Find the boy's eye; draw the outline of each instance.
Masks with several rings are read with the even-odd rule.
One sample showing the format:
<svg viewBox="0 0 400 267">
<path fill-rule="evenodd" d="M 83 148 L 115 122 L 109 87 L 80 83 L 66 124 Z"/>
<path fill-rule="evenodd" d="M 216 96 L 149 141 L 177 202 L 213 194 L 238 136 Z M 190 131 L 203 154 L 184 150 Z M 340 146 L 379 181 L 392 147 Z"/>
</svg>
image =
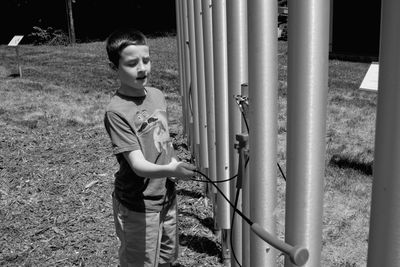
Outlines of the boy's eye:
<svg viewBox="0 0 400 267">
<path fill-rule="evenodd" d="M 134 67 L 138 64 L 138 60 L 131 60 L 133 61 L 129 61 L 127 65 L 130 67 Z"/>
<path fill-rule="evenodd" d="M 148 64 L 150 62 L 150 58 L 148 57 L 144 58 L 143 57 L 143 62 L 144 64 Z"/>
</svg>

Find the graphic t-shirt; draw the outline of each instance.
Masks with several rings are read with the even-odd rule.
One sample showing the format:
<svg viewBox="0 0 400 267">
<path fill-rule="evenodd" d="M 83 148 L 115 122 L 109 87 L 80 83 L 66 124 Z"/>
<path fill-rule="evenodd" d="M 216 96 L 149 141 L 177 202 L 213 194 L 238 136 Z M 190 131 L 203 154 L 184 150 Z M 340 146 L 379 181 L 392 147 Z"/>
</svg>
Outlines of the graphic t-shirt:
<svg viewBox="0 0 400 267">
<path fill-rule="evenodd" d="M 175 187 L 173 182 L 166 178 L 160 178 L 154 179 L 138 176 L 131 168 L 122 153 L 128 151 L 141 150 L 146 160 L 156 164 L 163 165 L 169 163 L 174 152 L 169 133 L 165 98 L 160 90 L 153 88 L 146 88 L 147 92 L 146 96 L 140 97 L 132 97 L 126 96 L 116 93 L 112 98 L 106 110 L 104 121 L 106 129 L 110 137 L 113 149 L 120 167 L 118 171 L 115 175 L 115 186 L 114 193 L 117 199 L 125 206 L 133 211 L 144 212 L 157 212 L 161 210 L 163 206 L 175 197 Z"/>
</svg>

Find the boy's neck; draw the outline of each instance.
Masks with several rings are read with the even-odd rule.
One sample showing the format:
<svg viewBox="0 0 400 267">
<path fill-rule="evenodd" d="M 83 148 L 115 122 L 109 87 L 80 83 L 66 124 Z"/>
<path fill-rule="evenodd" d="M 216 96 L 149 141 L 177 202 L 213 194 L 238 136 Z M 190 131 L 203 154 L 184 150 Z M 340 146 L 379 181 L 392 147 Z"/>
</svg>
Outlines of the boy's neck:
<svg viewBox="0 0 400 267">
<path fill-rule="evenodd" d="M 134 97 L 142 97 L 147 95 L 147 91 L 145 87 L 141 88 L 135 88 L 122 85 L 121 86 L 117 92 L 120 94 L 127 96 Z"/>
</svg>

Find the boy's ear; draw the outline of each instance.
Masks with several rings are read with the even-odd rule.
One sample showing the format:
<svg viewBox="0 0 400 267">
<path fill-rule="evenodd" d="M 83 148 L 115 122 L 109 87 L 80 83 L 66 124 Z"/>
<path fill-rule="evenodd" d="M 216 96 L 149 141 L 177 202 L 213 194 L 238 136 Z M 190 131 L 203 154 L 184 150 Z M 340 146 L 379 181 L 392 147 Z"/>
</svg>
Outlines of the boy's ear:
<svg viewBox="0 0 400 267">
<path fill-rule="evenodd" d="M 111 62 L 108 63 L 108 64 L 111 69 L 115 71 L 119 68 L 114 64 Z"/>
</svg>

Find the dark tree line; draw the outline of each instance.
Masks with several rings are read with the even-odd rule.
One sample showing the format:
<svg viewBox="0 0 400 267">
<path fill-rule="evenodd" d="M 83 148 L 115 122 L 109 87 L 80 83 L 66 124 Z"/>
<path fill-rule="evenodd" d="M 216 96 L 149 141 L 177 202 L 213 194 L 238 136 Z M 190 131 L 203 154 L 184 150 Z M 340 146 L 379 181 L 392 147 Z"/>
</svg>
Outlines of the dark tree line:
<svg viewBox="0 0 400 267">
<path fill-rule="evenodd" d="M 97 40 L 103 40 L 111 31 L 117 27 L 126 26 L 134 27 L 149 35 L 157 35 L 163 33 L 174 33 L 176 28 L 175 5 L 175 0 L 79 0 L 75 0 L 73 4 L 73 11 L 75 30 L 77 41 L 83 42 Z M 7 43 L 15 35 L 27 35 L 33 31 L 33 27 L 60 29 L 68 35 L 68 21 L 65 0 L 0 0 L 0 20 L 1 26 L 0 43 Z"/>
</svg>

